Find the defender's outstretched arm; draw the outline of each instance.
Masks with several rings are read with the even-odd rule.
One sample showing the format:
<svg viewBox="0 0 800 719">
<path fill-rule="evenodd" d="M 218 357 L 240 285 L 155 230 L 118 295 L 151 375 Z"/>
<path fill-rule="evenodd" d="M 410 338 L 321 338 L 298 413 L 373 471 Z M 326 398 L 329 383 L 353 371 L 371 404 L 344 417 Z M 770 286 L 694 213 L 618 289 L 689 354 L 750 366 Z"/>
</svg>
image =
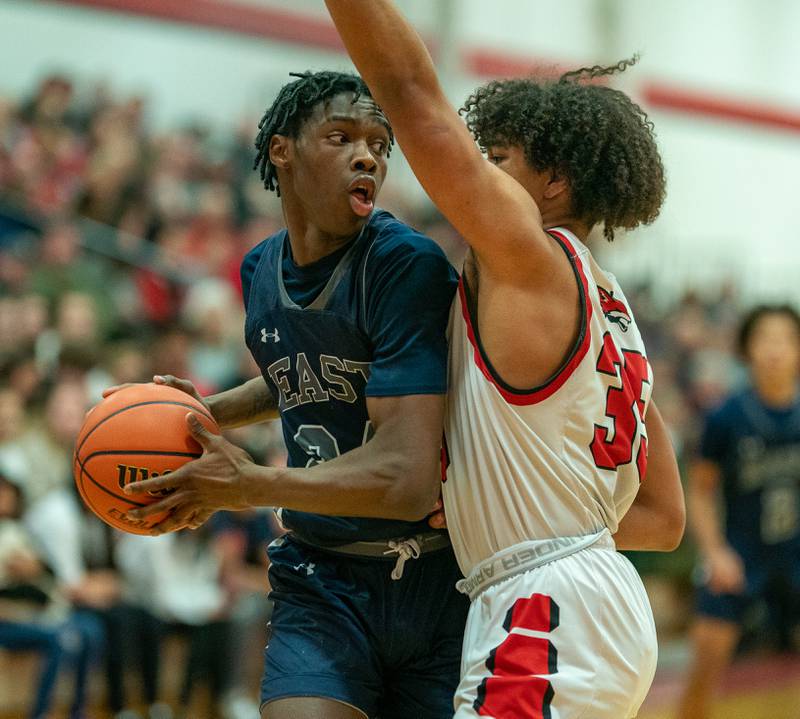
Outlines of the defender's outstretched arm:
<svg viewBox="0 0 800 719">
<path fill-rule="evenodd" d="M 477 147 L 466 126 L 447 99 L 438 81 L 431 58 L 420 37 L 390 0 L 326 0 L 327 7 L 354 63 L 392 124 L 399 143 L 417 177 L 433 201 L 473 248 L 482 267 L 512 283 L 517 280 L 527 285 L 538 277 L 546 280 L 553 263 L 563 262 L 563 252 L 543 231 L 539 210 L 528 192 L 512 178 L 486 160 Z"/>
</svg>

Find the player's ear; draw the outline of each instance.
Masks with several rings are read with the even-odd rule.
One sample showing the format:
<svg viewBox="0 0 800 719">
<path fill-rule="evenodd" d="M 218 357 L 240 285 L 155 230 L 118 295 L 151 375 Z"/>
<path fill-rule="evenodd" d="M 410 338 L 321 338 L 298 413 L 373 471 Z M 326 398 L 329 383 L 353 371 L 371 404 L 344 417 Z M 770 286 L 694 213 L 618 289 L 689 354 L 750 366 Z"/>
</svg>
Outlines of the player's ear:
<svg viewBox="0 0 800 719">
<path fill-rule="evenodd" d="M 271 137 L 269 148 L 269 156 L 272 163 L 276 168 L 285 169 L 289 166 L 291 155 L 291 139 L 286 136 L 276 134 Z"/>
<path fill-rule="evenodd" d="M 553 172 L 544 189 L 544 198 L 552 200 L 568 190 L 569 185 L 566 179 L 554 172 Z"/>
</svg>

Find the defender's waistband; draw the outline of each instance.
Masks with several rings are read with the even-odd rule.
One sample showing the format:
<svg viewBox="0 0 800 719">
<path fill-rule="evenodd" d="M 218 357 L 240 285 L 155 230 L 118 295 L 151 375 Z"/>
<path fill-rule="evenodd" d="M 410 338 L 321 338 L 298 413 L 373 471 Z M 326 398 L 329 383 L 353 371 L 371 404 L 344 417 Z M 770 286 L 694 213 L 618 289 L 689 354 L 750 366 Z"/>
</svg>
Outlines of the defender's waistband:
<svg viewBox="0 0 800 719">
<path fill-rule="evenodd" d="M 474 567 L 469 576 L 457 583 L 457 589 L 468 595 L 471 601 L 488 588 L 510 577 L 563 558 L 581 550 L 594 546 L 600 548 L 615 549 L 615 543 L 608 529 L 604 529 L 591 535 L 535 540 L 520 543 L 499 552 Z"/>
</svg>

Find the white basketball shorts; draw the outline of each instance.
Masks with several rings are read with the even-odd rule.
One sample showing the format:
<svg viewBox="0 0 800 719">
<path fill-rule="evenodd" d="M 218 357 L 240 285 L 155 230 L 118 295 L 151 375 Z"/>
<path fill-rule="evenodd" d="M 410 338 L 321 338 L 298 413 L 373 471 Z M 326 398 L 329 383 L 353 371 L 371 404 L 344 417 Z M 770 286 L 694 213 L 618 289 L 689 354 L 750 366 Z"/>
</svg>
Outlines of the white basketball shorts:
<svg viewBox="0 0 800 719">
<path fill-rule="evenodd" d="M 638 574 L 627 559 L 615 551 L 612 539 L 607 534 L 602 540 L 569 555 L 510 576 L 474 595 L 465 632 L 460 683 L 455 696 L 455 719 L 490 717 L 497 719 L 629 719 L 636 716 L 653 680 L 657 655 L 655 627 L 649 602 Z M 526 555 L 534 555 L 536 542 L 527 542 L 510 549 Z M 499 554 L 508 557 L 509 549 Z"/>
</svg>

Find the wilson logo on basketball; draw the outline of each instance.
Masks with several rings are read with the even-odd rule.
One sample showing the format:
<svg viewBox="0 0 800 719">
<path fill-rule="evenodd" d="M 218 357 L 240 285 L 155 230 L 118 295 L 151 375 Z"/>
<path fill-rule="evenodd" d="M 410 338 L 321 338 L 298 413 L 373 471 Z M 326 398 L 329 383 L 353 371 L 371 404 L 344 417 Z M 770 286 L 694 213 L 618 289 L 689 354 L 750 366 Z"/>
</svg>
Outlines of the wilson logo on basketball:
<svg viewBox="0 0 800 719">
<path fill-rule="evenodd" d="M 166 470 L 162 472 L 155 472 L 147 468 L 131 466 L 122 464 L 117 464 L 118 476 L 118 484 L 122 490 L 125 486 L 134 482 L 147 480 L 148 479 L 168 474 L 173 470 Z"/>
</svg>

